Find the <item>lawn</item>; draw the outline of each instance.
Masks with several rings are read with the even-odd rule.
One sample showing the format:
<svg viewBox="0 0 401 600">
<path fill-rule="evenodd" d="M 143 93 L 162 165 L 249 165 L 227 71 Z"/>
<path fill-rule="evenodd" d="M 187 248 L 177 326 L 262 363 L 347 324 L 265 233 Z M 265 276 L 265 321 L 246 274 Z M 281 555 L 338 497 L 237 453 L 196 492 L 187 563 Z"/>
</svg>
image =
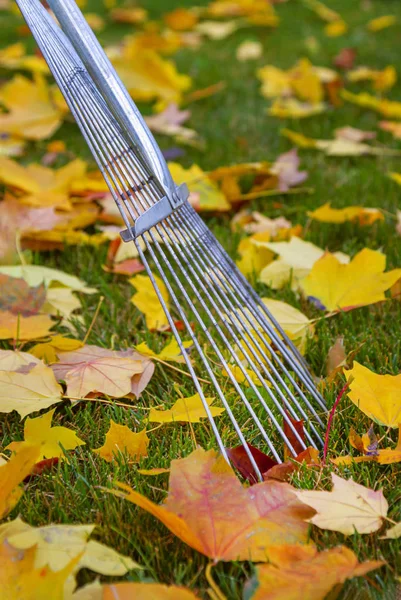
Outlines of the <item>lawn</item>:
<svg viewBox="0 0 401 600">
<path fill-rule="evenodd" d="M 324 23 L 299 0 L 289 0 L 274 7 L 280 19 L 278 28 L 243 28 L 224 39 L 204 42 L 198 50 L 181 49 L 172 57 L 180 72 L 190 75 L 197 90 L 224 80 L 226 86 L 218 94 L 190 103 L 191 116 L 187 125 L 199 132 L 205 140 L 205 150 L 187 147 L 179 162 L 186 168 L 196 163 L 205 171 L 241 162 L 273 161 L 294 146 L 279 132 L 285 127 L 310 137 L 328 139 L 336 128 L 348 125 L 361 129 L 379 131 L 375 144 L 401 150 L 401 145 L 389 133 L 376 129 L 381 116 L 348 103 L 307 119 L 278 119 L 267 115 L 268 100 L 262 97 L 256 71 L 267 63 L 287 70 L 304 55 L 317 65 L 331 67 L 334 58 L 343 47 L 356 47 L 358 64 L 380 69 L 392 64 L 399 70 L 401 4 L 395 0 L 333 0 L 327 3 L 350 25 L 347 34 L 331 39 L 324 34 Z M 59 405 L 54 421 L 73 428 L 86 444 L 75 451 L 67 461 L 31 480 L 25 493 L 10 517 L 20 516 L 32 525 L 55 523 L 97 523 L 96 538 L 143 565 L 143 571 L 132 571 L 124 580 L 186 585 L 206 599 L 209 585 L 204 572 L 209 560 L 188 547 L 145 511 L 108 494 L 104 489 L 121 480 L 157 503 L 165 499 L 168 476 L 144 477 L 122 455 L 109 464 L 90 451 L 102 445 L 110 418 L 139 432 L 146 424 L 148 408 L 177 398 L 176 385 L 186 397 L 195 393 L 189 376 L 157 363 L 154 377 L 139 400 L 129 409 L 112 401 L 106 403 L 91 401 Z M 387 270 L 401 266 L 401 240 L 395 230 L 395 214 L 400 205 L 400 187 L 386 175 L 392 171 L 400 171 L 400 157 L 377 156 L 329 157 L 315 150 L 300 149 L 301 167 L 309 173 L 305 193 L 254 199 L 248 206 L 272 218 L 282 216 L 304 227 L 304 238 L 323 248 L 354 254 L 365 247 L 381 251 L 387 256 Z M 94 248 L 87 246 L 68 246 L 62 251 L 32 252 L 32 262 L 73 273 L 98 290 L 98 294 L 81 296 L 83 322 L 76 320 L 77 337 L 83 339 L 93 319 L 101 295 L 104 299 L 86 342 L 107 348 L 124 349 L 144 341 L 158 351 L 170 336 L 147 331 L 142 314 L 130 302 L 133 290 L 124 277 L 104 272 L 107 244 Z M 315 337 L 308 343 L 306 357 L 315 376 L 324 378 L 327 352 L 339 336 L 344 336 L 347 353 L 357 348 L 356 360 L 377 373 L 395 375 L 401 371 L 401 301 L 396 299 L 346 312 L 317 322 Z M 344 535 L 311 527 L 311 536 L 320 549 L 346 544 L 362 560 L 384 559 L 388 565 L 366 576 L 347 582 L 339 595 L 341 599 L 396 598 L 397 579 L 401 574 L 401 540 L 381 540 L 378 535 Z M 140 463 L 141 468 L 169 467 L 171 460 L 189 455 L 197 443 L 206 449 L 215 446 L 209 425 L 171 424 L 150 432 L 149 456 Z M 337 469 L 338 474 L 376 490 L 382 488 L 390 506 L 389 516 L 395 521 L 401 521 L 401 464 L 386 465 L 364 462 Z M 385 220 L 363 228 L 358 223 L 326 224 L 310 220 L 307 213 L 328 201 L 338 209 L 353 204 L 384 209 Z M 330 439 L 330 454 L 349 454 L 348 434 L 351 426 L 361 433 L 369 428 L 369 419 L 346 399 L 337 410 Z M 213 577 L 226 598 L 242 598 L 243 583 L 254 570 L 252 563 L 220 563 L 213 568 Z M 236 260 L 241 233 L 233 234 L 229 225 L 234 212 L 201 215 L 228 253 Z M 319 310 L 287 287 L 275 292 L 254 278 L 253 283 L 260 294 L 290 303 L 311 318 L 319 317 Z M 53 137 L 64 140 L 75 156 L 91 160 L 90 154 L 74 122 L 65 122 Z M 313 489 L 317 485 L 331 489 L 330 467 L 317 472 L 302 468 L 290 481 L 296 487 Z M 140 0 L 155 21 L 174 8 L 207 4 L 188 0 Z M 23 437 L 23 426 L 15 413 L 2 418 L 1 447 Z M 240 63 L 234 55 L 239 43 L 249 39 L 263 43 L 263 54 L 259 59 Z M 131 25 L 108 22 L 98 37 L 103 44 L 116 43 L 135 28 Z M 3 46 L 14 43 L 21 20 L 17 15 L 3 15 Z M 364 27 L 369 20 L 385 14 L 397 15 L 398 25 L 373 34 Z M 48 139 L 31 145 L 21 162 L 26 163 L 43 156 Z M 87 10 L 106 17 L 107 11 L 99 0 L 88 0 Z M 342 384 L 340 379 L 335 389 L 328 389 L 326 399 L 330 408 Z M 401 80 L 390 91 L 390 99 L 401 99 Z M 156 136 L 163 150 L 174 145 L 169 137 Z M 94 580 L 93 573 L 81 570 L 79 583 Z M 396 442 L 396 429 L 389 432 L 388 441 Z M 386 427 L 375 426 L 378 436 L 386 434 Z M 352 91 L 361 91 L 361 85 L 346 85 Z M 149 105 L 139 105 L 142 111 L 149 114 Z M 33 40 L 26 39 L 27 47 L 34 48 Z M 4 341 L 1 348 L 11 347 Z"/>
</svg>

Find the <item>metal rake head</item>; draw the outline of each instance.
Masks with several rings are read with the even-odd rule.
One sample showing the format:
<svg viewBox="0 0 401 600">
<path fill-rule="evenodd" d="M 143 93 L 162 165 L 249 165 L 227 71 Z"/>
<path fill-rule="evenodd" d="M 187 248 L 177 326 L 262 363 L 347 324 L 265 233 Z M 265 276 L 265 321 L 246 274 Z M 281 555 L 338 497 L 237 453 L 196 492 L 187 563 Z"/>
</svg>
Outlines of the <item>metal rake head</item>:
<svg viewBox="0 0 401 600">
<path fill-rule="evenodd" d="M 297 453 L 289 437 L 302 447 L 323 445 L 320 430 L 323 425 L 319 412 L 326 412 L 325 403 L 316 388 L 302 356 L 187 200 L 188 193 L 185 185 L 176 187 L 158 146 L 134 104 L 73 0 L 48 0 L 61 25 L 62 31 L 38 0 L 16 0 L 82 132 L 118 206 L 127 228 L 121 234 L 123 240 L 135 244 L 174 334 L 207 414 L 220 450 L 227 459 L 226 447 L 242 444 L 257 475 L 262 477 L 247 442 L 269 451 L 281 463 L 280 437 L 294 457 Z M 226 411 L 218 426 L 212 415 L 206 397 L 218 396 Z M 190 358 L 184 347 L 183 338 L 194 342 Z M 303 419 L 305 424 L 303 437 L 292 422 Z M 172 309 L 168 307 L 163 296 L 163 285 L 170 296 Z M 177 317 L 183 324 L 184 330 L 181 334 L 175 325 Z M 202 386 L 204 375 L 209 383 Z"/>
</svg>

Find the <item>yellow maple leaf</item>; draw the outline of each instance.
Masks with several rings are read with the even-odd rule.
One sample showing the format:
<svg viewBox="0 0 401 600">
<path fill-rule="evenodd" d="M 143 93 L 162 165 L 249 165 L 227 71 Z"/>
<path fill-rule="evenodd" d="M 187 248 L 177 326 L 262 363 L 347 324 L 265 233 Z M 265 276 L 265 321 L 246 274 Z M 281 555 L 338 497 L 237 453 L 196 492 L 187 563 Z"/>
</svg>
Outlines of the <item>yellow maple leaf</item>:
<svg viewBox="0 0 401 600">
<path fill-rule="evenodd" d="M 65 524 L 67 525 L 51 524 L 39 527 L 34 527 L 18 518 L 0 525 L 0 543 L 6 542 L 11 547 L 21 553 L 30 549 L 34 551 L 32 558 L 32 569 L 43 569 L 47 567 L 53 572 L 60 572 L 74 559 L 74 565 L 72 571 L 72 575 L 82 568 L 87 568 L 103 575 L 114 576 L 121 576 L 126 574 L 128 570 L 140 567 L 134 561 L 99 542 L 89 539 L 96 526 L 92 524 L 78 525 Z M 63 598 L 71 598 L 66 589 L 66 594 Z M 54 598 L 51 594 L 42 598 Z"/>
<path fill-rule="evenodd" d="M 249 387 L 250 383 L 238 365 L 230 364 L 229 366 L 229 370 L 237 382 L 244 385 L 244 386 Z M 259 378 L 254 371 L 251 370 L 244 367 L 246 373 L 250 379 L 255 385 L 259 387 L 263 386 L 263 382 Z M 226 377 L 230 377 L 229 372 L 223 368 L 221 374 Z M 252 360 L 254 358 L 251 354 Z M 270 384 L 266 382 L 268 386 Z"/>
<path fill-rule="evenodd" d="M 147 326 L 149 330 L 160 330 L 165 329 L 168 325 L 168 320 L 151 281 L 148 276 L 139 274 L 128 280 L 137 290 L 131 299 L 131 301 L 145 316 Z M 168 309 L 169 307 L 169 295 L 166 286 L 159 276 L 154 275 L 157 287 Z"/>
<path fill-rule="evenodd" d="M 56 335 L 48 342 L 46 342 L 37 344 L 30 349 L 30 353 L 34 356 L 44 361 L 49 364 L 54 363 L 58 361 L 57 352 L 67 352 L 76 350 L 84 346 L 82 341 L 65 337 L 62 335 Z"/>
<path fill-rule="evenodd" d="M 325 35 L 328 37 L 338 37 L 343 35 L 348 31 L 348 27 L 347 23 L 342 20 L 338 20 L 327 24 L 324 29 Z"/>
<path fill-rule="evenodd" d="M 265 305 L 274 318 L 298 348 L 302 354 L 305 352 L 307 340 L 313 336 L 314 330 L 314 325 L 303 313 L 294 307 L 287 303 L 269 298 L 263 297 L 262 300 Z"/>
<path fill-rule="evenodd" d="M 65 104 L 60 104 L 41 73 L 35 73 L 33 82 L 21 75 L 17 75 L 0 89 L 0 100 L 10 112 L 0 115 L 0 131 L 17 136 L 24 139 L 35 140 L 41 140 L 51 137 L 61 124 L 64 116 L 68 109 Z"/>
<path fill-rule="evenodd" d="M 322 84 L 319 77 L 316 73 L 310 61 L 304 58 L 298 61 L 298 62 L 288 73 L 290 80 L 291 87 L 298 98 L 303 101 L 308 102 L 314 105 L 320 105 L 324 96 L 324 92 Z"/>
<path fill-rule="evenodd" d="M 0 181 L 10 188 L 19 192 L 19 201 L 30 206 L 39 207 L 54 206 L 59 209 L 72 210 L 72 203 L 70 196 L 73 191 L 73 182 L 80 181 L 85 177 L 87 170 L 87 163 L 79 159 L 74 160 L 57 170 L 33 163 L 25 167 L 6 157 L 0 157 Z"/>
<path fill-rule="evenodd" d="M 319 114 L 320 114 L 326 110 L 325 104 L 319 103 L 312 104 L 300 101 L 295 98 L 280 98 L 282 99 L 277 99 L 267 111 L 269 115 L 283 119 L 290 118 L 296 119 L 305 118 Z"/>
<path fill-rule="evenodd" d="M 190 76 L 179 73 L 174 63 L 159 56 L 156 52 L 141 45 L 135 37 L 131 37 L 118 49 L 114 48 L 107 51 L 118 73 L 127 89 L 133 98 L 140 101 L 159 100 L 159 108 L 163 108 L 171 102 L 180 103 L 183 95 L 191 86 L 192 82 Z"/>
<path fill-rule="evenodd" d="M 48 336 L 51 328 L 56 324 L 48 315 L 34 315 L 25 317 L 21 315 L 16 315 L 8 311 L 0 311 L 0 339 L 27 340 L 36 340 Z"/>
<path fill-rule="evenodd" d="M 303 502 L 317 511 L 316 515 L 312 517 L 309 521 L 321 528 L 340 532 L 346 535 L 352 535 L 356 531 L 361 534 L 367 534 L 378 530 L 387 516 L 388 504 L 381 490 L 375 491 L 364 486 L 356 483 L 352 479 L 346 480 L 332 473 L 333 488 L 331 492 L 323 491 L 295 491 L 296 496 Z"/>
<path fill-rule="evenodd" d="M 65 457 L 64 450 L 74 450 L 77 446 L 86 444 L 77 435 L 75 432 L 65 427 L 60 426 L 50 427 L 55 410 L 55 408 L 38 417 L 32 419 L 28 417 L 24 424 L 24 441 L 20 442 L 12 442 L 5 448 L 18 453 L 27 447 L 40 446 L 40 453 L 37 459 L 38 462 L 46 458 L 53 458 L 57 457 L 62 461 Z"/>
<path fill-rule="evenodd" d="M 36 462 L 40 452 L 39 446 L 31 446 L 23 449 L 18 455 L 13 455 L 10 460 L 5 463 L 0 465 L 0 519 L 4 518 L 16 505 L 23 493 L 23 489 L 17 486 L 30 474 L 33 467 Z"/>
<path fill-rule="evenodd" d="M 165 410 L 159 410 L 151 408 L 149 415 L 149 421 L 152 422 L 164 423 L 177 422 L 184 422 L 199 423 L 201 418 L 207 418 L 208 416 L 202 401 L 198 393 L 191 397 L 178 399 L 174 404 L 171 409 Z M 217 407 L 213 407 L 214 398 L 210 397 L 205 398 L 210 412 L 213 417 L 221 415 L 225 409 Z"/>
<path fill-rule="evenodd" d="M 348 397 L 366 414 L 370 417 L 389 427 L 398 427 L 401 422 L 401 374 L 394 376 L 386 374 L 382 375 L 377 374 L 360 364 L 354 361 L 353 368 L 345 372 L 346 377 L 350 384 L 348 393 Z"/>
<path fill-rule="evenodd" d="M 120 600 L 149 600 L 150 598 L 154 600 L 198 600 L 199 598 L 196 594 L 189 589 L 180 586 L 155 583 L 144 583 L 122 582 L 113 584 L 103 584 L 102 589 L 102 600 L 114 600 L 117 598 Z"/>
<path fill-rule="evenodd" d="M 240 259 L 236 261 L 237 266 L 246 277 L 250 277 L 254 274 L 258 275 L 262 269 L 272 262 L 274 255 L 272 251 L 257 244 L 256 242 L 270 241 L 271 236 L 269 232 L 264 232 L 262 233 L 257 233 L 250 237 L 243 238 L 238 245 L 237 251 L 240 255 Z"/>
<path fill-rule="evenodd" d="M 31 413 L 48 407 L 61 401 L 62 388 L 57 382 L 54 376 L 52 369 L 42 363 L 37 363 L 28 373 L 15 371 L 14 372 L 0 371 L 0 412 L 7 413 L 16 410 L 22 418 Z"/>
<path fill-rule="evenodd" d="M 140 354 L 164 361 L 168 362 L 172 362 L 185 363 L 185 359 L 181 352 L 181 350 L 176 339 L 172 338 L 163 348 L 160 353 L 156 353 L 149 348 L 145 342 L 135 346 L 135 348 Z M 183 341 L 182 343 L 185 349 L 187 349 L 194 345 L 190 339 L 189 341 Z"/>
<path fill-rule="evenodd" d="M 0 575 L 0 586 L 2 591 L 3 597 L 9 600 L 41 600 L 44 598 L 52 598 L 52 600 L 64 600 L 65 596 L 64 591 L 64 587 L 67 579 L 71 574 L 79 558 L 74 559 L 63 569 L 57 572 L 53 572 L 50 568 L 46 566 L 40 569 L 34 567 L 35 551 L 34 547 L 22 551 L 13 548 L 6 539 L 0 546 L 0 558 L 1 562 Z"/>
<path fill-rule="evenodd" d="M 104 445 L 98 449 L 92 450 L 108 462 L 112 462 L 120 453 L 125 454 L 134 462 L 139 462 L 140 458 L 147 457 L 147 449 L 150 441 L 148 437 L 145 429 L 137 433 L 130 430 L 127 426 L 117 424 L 111 418 L 108 433 L 107 431 Z"/>
<path fill-rule="evenodd" d="M 289 241 L 279 242 L 265 242 L 255 241 L 255 245 L 267 248 L 278 255 L 278 259 L 267 265 L 260 273 L 259 280 L 274 289 L 281 289 L 287 282 L 291 281 L 293 291 L 299 289 L 299 283 L 311 270 L 316 261 L 324 255 L 324 250 L 313 244 L 305 241 L 294 235 Z M 342 264 L 349 261 L 349 257 L 345 254 L 339 252 L 334 254 Z"/>
<path fill-rule="evenodd" d="M 386 256 L 380 252 L 365 248 L 355 255 L 349 264 L 343 264 L 332 254 L 328 252 L 315 262 L 308 276 L 301 281 L 300 285 L 303 292 L 317 304 L 320 309 L 331 311 L 346 310 L 375 303 L 385 300 L 385 293 L 401 276 L 401 269 L 397 269 L 384 273 L 386 262 Z"/>
<path fill-rule="evenodd" d="M 371 81 L 375 90 L 380 91 L 385 91 L 391 89 L 397 80 L 397 73 L 394 66 L 390 65 L 381 71 L 362 66 L 348 72 L 347 75 L 347 79 L 351 82 Z"/>
<path fill-rule="evenodd" d="M 396 447 L 379 448 L 377 439 L 373 430 L 373 425 L 369 428 L 368 432 L 361 437 L 356 432 L 352 427 L 349 436 L 349 441 L 351 446 L 362 452 L 362 456 L 340 456 L 330 460 L 336 465 L 347 466 L 353 463 L 364 462 L 376 462 L 380 464 L 391 464 L 401 462 L 401 423 L 399 424 L 398 441 Z"/>
<path fill-rule="evenodd" d="M 262 83 L 261 94 L 267 98 L 275 98 L 289 95 L 291 92 L 290 78 L 287 72 L 272 65 L 266 65 L 258 69 L 257 74 Z"/>
<path fill-rule="evenodd" d="M 43 57 L 32 55 L 26 55 L 26 50 L 24 46 L 20 41 L 0 50 L 0 66 L 9 69 L 19 69 L 42 73 L 43 75 L 47 75 L 49 71 L 47 64 Z"/>
<path fill-rule="evenodd" d="M 231 206 L 225 195 L 218 186 L 198 165 L 194 164 L 188 169 L 183 168 L 179 163 L 169 162 L 169 168 L 175 182 L 179 185 L 182 183 L 187 183 L 190 193 L 189 201 L 198 211 L 225 211 L 229 210 Z"/>
<path fill-rule="evenodd" d="M 377 208 L 367 208 L 360 206 L 348 206 L 342 209 L 336 209 L 331 207 L 331 203 L 329 202 L 312 211 L 308 211 L 307 215 L 311 218 L 318 221 L 328 223 L 343 223 L 347 221 L 358 221 L 360 225 L 369 225 L 378 220 L 384 220 L 384 216 L 381 210 Z"/>
<path fill-rule="evenodd" d="M 401 119 L 401 102 L 389 100 L 373 96 L 365 92 L 358 94 L 354 94 L 344 89 L 345 90 L 341 90 L 341 97 L 345 100 L 362 107 L 374 110 L 388 118 Z"/>
<path fill-rule="evenodd" d="M 383 16 L 375 18 L 371 20 L 367 23 L 367 29 L 372 32 L 377 32 L 387 28 L 393 25 L 397 22 L 397 17 L 394 15 L 383 15 Z"/>
</svg>

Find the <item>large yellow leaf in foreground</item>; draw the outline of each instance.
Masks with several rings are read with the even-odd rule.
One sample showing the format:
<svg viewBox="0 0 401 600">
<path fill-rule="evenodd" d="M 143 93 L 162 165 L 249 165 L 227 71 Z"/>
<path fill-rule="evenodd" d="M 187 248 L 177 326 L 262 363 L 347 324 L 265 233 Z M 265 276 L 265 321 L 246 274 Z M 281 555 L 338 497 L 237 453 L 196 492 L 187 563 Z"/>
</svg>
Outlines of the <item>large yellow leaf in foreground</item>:
<svg viewBox="0 0 401 600">
<path fill-rule="evenodd" d="M 38 458 L 40 450 L 39 446 L 31 446 L 20 451 L 18 455 L 14 455 L 11 459 L 4 464 L 0 465 L 0 519 L 5 517 L 14 507 L 22 495 L 23 489 L 17 486 L 30 474 L 32 469 Z"/>
<path fill-rule="evenodd" d="M 0 371 L 0 412 L 7 413 L 16 410 L 22 418 L 31 413 L 48 407 L 63 400 L 61 396 L 62 392 L 61 386 L 57 382 L 51 368 L 41 363 L 34 366 L 28 373 L 15 371 L 15 372 Z"/>
<path fill-rule="evenodd" d="M 168 497 L 163 505 L 156 504 L 124 484 L 118 484 L 119 488 L 114 493 L 145 509 L 159 519 L 179 538 L 198 551 L 215 560 L 241 560 L 264 561 L 268 560 L 269 549 L 289 543 L 307 543 L 307 526 L 305 520 L 312 515 L 295 497 L 292 487 L 287 484 L 270 481 L 257 484 L 249 488 L 243 487 L 231 468 L 222 457 L 218 457 L 214 450 L 197 449 L 186 458 L 172 461 Z"/>
<path fill-rule="evenodd" d="M 333 488 L 331 492 L 323 491 L 295 491 L 296 496 L 303 502 L 317 511 L 316 515 L 311 518 L 310 522 L 321 528 L 340 532 L 346 535 L 351 535 L 356 531 L 361 534 L 367 534 L 378 530 L 387 516 L 388 504 L 381 490 L 375 491 L 362 485 L 355 483 L 352 479 L 346 480 L 332 473 Z"/>
<path fill-rule="evenodd" d="M 384 273 L 386 262 L 386 256 L 380 252 L 365 248 L 356 255 L 349 264 L 342 264 L 332 253 L 327 253 L 315 263 L 309 275 L 301 281 L 301 288 L 305 294 L 313 300 L 321 309 L 330 311 L 347 310 L 360 306 L 364 306 L 385 300 L 384 292 L 390 288 L 401 276 L 401 268 Z"/>
<path fill-rule="evenodd" d="M 168 321 L 149 276 L 143 275 L 137 275 L 128 280 L 137 290 L 131 299 L 131 301 L 145 316 L 147 328 L 151 330 L 155 330 L 165 329 L 168 325 Z M 169 308 L 169 296 L 168 291 L 162 279 L 155 275 L 154 276 L 155 281 L 161 295 L 168 308 Z"/>
<path fill-rule="evenodd" d="M 37 459 L 38 462 L 46 458 L 59 458 L 63 460 L 65 456 L 64 450 L 74 450 L 77 446 L 86 444 L 72 430 L 62 426 L 51 427 L 51 424 L 55 409 L 54 409 L 36 418 L 27 418 L 24 425 L 24 441 L 20 442 L 12 442 L 5 448 L 18 453 L 25 449 L 36 445 L 40 446 L 40 453 Z"/>
<path fill-rule="evenodd" d="M 334 587 L 342 584 L 348 579 L 360 576 L 385 564 L 381 561 L 370 561 L 359 563 L 355 554 L 349 549 L 344 546 L 339 546 L 334 548 L 319 552 L 313 547 L 295 547 L 291 553 L 291 549 L 286 549 L 286 554 L 284 564 L 275 565 L 271 564 L 258 566 L 256 570 L 256 576 L 252 579 L 252 583 L 258 586 L 252 600 L 311 600 L 323 600 Z"/>
<path fill-rule="evenodd" d="M 401 424 L 401 374 L 394 376 L 386 374 L 382 375 L 377 374 L 355 361 L 353 364 L 353 368 L 345 372 L 347 380 L 350 384 L 348 393 L 348 397 L 366 414 L 371 418 L 378 421 L 386 426 L 396 428 Z"/>
<path fill-rule="evenodd" d="M 0 115 L 0 131 L 30 140 L 41 140 L 50 137 L 59 127 L 65 114 L 68 110 L 67 106 L 57 97 L 58 93 L 53 93 L 42 74 L 36 73 L 33 81 L 18 74 L 0 89 L 0 100 L 10 112 Z"/>
</svg>

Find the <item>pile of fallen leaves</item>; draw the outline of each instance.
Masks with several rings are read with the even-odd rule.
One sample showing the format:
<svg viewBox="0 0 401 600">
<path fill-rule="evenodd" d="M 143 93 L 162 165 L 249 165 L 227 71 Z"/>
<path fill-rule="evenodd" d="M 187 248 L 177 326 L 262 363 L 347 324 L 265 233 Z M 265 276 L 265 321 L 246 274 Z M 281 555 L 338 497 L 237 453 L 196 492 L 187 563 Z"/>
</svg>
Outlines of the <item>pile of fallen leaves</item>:
<svg viewBox="0 0 401 600">
<path fill-rule="evenodd" d="M 129 414 L 160 368 L 166 378 L 183 371 L 185 361 L 134 244 L 122 244 L 119 234 L 124 222 L 99 171 L 90 163 L 73 153 L 61 136 L 62 124 L 72 119 L 39 51 L 29 54 L 21 40 L 0 50 L 0 65 L 8 75 L 0 84 L 0 181 L 3 191 L 0 212 L 0 408 L 7 433 L 7 418 L 21 418 L 20 436 L 1 448 L 0 465 L 0 588 L 5 599 L 26 599 L 198 598 L 201 592 L 177 585 L 124 582 L 121 578 L 142 565 L 90 537 L 96 525 L 47 523 L 35 527 L 18 515 L 18 504 L 44 473 L 51 477 L 80 448 L 96 460 L 109 462 L 112 483 L 102 491 L 106 500 L 122 499 L 152 514 L 180 540 L 210 560 L 205 572 L 211 599 L 224 598 L 210 571 L 219 561 L 251 561 L 258 564 L 244 585 L 244 595 L 255 599 L 324 598 L 346 581 L 383 567 L 385 560 L 360 560 L 347 545 L 347 536 L 377 534 L 388 542 L 401 536 L 399 508 L 389 505 L 381 489 L 373 490 L 346 476 L 346 467 L 367 461 L 385 465 L 401 462 L 401 374 L 378 373 L 355 360 L 358 350 L 347 353 L 342 336 L 335 340 L 328 353 L 325 377 L 318 382 L 323 392 L 335 390 L 336 400 L 328 416 L 324 453 L 300 447 L 291 431 L 286 432 L 299 455 L 280 464 L 257 448 L 249 448 L 265 480 L 259 482 L 243 447 L 227 448 L 232 467 L 216 451 L 197 448 L 183 459 L 179 452 L 169 468 L 147 468 L 148 448 L 155 430 L 189 423 L 188 435 L 195 439 L 195 423 L 207 430 L 207 411 L 198 393 L 187 396 L 175 384 L 176 397 L 156 400 L 136 430 L 110 419 L 103 445 L 91 449 L 73 428 L 52 423 L 89 404 L 118 406 Z M 332 132 L 328 139 L 317 139 L 284 127 L 282 134 L 294 147 L 270 161 L 220 165 L 206 172 L 197 163 L 184 167 L 179 160 L 188 146 L 205 152 L 203 134 L 189 127 L 191 104 L 224 92 L 225 82 L 211 81 L 207 88 L 198 88 L 193 76 L 180 72 L 173 57 L 181 49 L 197 51 L 240 30 L 250 36 L 239 44 L 233 61 L 265 61 L 255 72 L 270 117 L 301 119 L 340 109 L 347 102 L 381 115 L 380 129 L 401 139 L 401 102 L 386 98 L 398 78 L 392 64 L 377 70 L 357 63 L 356 49 L 344 48 L 329 68 L 300 57 L 286 70 L 264 60 L 263 44 L 252 34 L 279 27 L 279 6 L 264 0 L 213 0 L 203 7 L 179 8 L 164 14 L 162 21 L 151 21 L 144 7 L 105 1 L 107 19 L 89 11 L 86 16 L 96 32 L 110 23 L 129 25 L 132 32 L 106 50 L 133 99 L 148 105 L 147 124 L 156 135 L 166 136 L 174 146 L 165 152 L 175 183 L 188 183 L 191 204 L 197 211 L 230 215 L 232 235 L 238 236 L 237 266 L 250 281 L 271 290 L 290 290 L 306 313 L 274 296 L 262 300 L 303 355 L 322 322 L 373 304 L 385 311 L 401 297 L 401 267 L 387 270 L 385 253 L 366 246 L 351 254 L 319 247 L 306 240 L 311 221 L 338 226 L 350 221 L 363 229 L 382 222 L 394 231 L 384 210 L 351 202 L 343 209 L 326 203 L 307 213 L 307 226 L 255 210 L 251 201 L 311 192 L 297 149 L 324 153 L 327 157 L 398 156 L 401 152 L 375 142 L 378 133 L 346 125 Z M 72 246 L 107 247 L 103 271 L 119 277 L 142 319 L 138 345 L 118 348 L 87 343 L 104 298 L 77 275 L 46 266 L 46 253 L 69 252 Z M 168 494 L 163 504 L 156 504 L 125 481 L 114 481 L 113 468 L 124 457 L 138 478 L 169 474 Z M 350 456 L 330 451 L 330 434 L 337 410 L 348 403 L 366 416 L 366 433 L 349 426 Z M 350 27 L 338 13 L 317 0 L 301 0 L 321 23 L 327 38 L 343 36 Z M 342 533 L 342 544 L 325 549 L 313 541 L 316 528 Z M 395 17 L 386 14 L 365 24 L 370 36 L 395 24 Z M 104 577 L 79 588 L 76 576 L 82 568 Z M 89 329 L 83 317 L 88 299 L 95 296 L 98 306 Z M 216 418 L 226 412 L 215 397 L 208 397 L 209 412 Z M 351 92 L 347 86 L 367 84 L 369 91 Z M 170 296 L 161 279 L 157 282 L 167 305 Z M 394 215 L 397 235 L 401 235 L 401 211 Z M 8 0 L 0 2 L 0 11 L 15 12 Z M 390 172 L 390 180 L 401 186 L 401 173 Z M 398 442 L 390 442 L 392 430 L 399 430 Z M 313 478 L 303 486 L 302 471 Z M 238 368 L 237 382 L 244 385 L 244 377 Z M 387 432 L 378 440 L 374 428 Z M 21 19 L 17 30 L 27 33 Z M 302 423 L 293 423 L 302 436 Z M 182 343 L 189 353 L 192 341 Z"/>
</svg>

